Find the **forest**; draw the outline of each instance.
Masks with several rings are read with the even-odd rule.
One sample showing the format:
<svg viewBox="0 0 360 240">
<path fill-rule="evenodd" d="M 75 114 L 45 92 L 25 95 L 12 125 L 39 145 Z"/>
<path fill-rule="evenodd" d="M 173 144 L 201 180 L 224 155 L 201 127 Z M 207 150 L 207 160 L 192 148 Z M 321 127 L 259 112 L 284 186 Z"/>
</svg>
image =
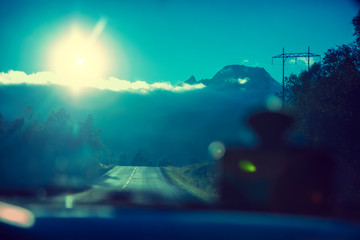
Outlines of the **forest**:
<svg viewBox="0 0 360 240">
<path fill-rule="evenodd" d="M 98 176 L 100 168 L 106 158 L 106 149 L 100 140 L 101 130 L 94 128 L 92 115 L 88 115 L 84 121 L 74 121 L 64 108 L 57 111 L 53 111 L 42 121 L 41 116 L 34 113 L 33 107 L 29 106 L 24 111 L 24 115 L 9 122 L 0 114 L 0 171 L 1 187 L 12 187 L 51 186 L 72 186 L 74 187 L 83 185 L 85 181 L 88 181 Z"/>
<path fill-rule="evenodd" d="M 295 128 L 295 135 L 315 148 L 324 148 L 331 152 L 335 157 L 334 164 L 336 170 L 335 183 L 335 187 L 344 201 L 356 202 L 360 197 L 360 110 L 360 11 L 353 19 L 355 41 L 348 44 L 344 44 L 328 50 L 320 63 L 316 63 L 311 66 L 309 71 L 305 71 L 298 75 L 292 75 L 286 78 L 285 99 L 285 110 L 295 116 L 297 120 L 297 124 Z"/>
</svg>

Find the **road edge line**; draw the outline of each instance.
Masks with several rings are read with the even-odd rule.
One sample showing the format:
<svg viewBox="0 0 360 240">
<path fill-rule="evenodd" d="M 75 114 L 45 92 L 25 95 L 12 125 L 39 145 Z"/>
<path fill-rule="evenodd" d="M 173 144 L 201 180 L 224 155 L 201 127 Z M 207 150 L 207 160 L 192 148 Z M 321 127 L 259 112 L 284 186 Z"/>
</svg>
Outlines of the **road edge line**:
<svg viewBox="0 0 360 240">
<path fill-rule="evenodd" d="M 199 199 L 206 202 L 207 203 L 213 203 L 214 201 L 215 200 L 208 196 L 199 189 L 183 181 L 179 176 L 174 176 L 177 174 L 172 173 L 168 168 L 164 167 L 160 167 L 161 171 L 166 178 L 173 184 L 197 199 Z"/>
</svg>

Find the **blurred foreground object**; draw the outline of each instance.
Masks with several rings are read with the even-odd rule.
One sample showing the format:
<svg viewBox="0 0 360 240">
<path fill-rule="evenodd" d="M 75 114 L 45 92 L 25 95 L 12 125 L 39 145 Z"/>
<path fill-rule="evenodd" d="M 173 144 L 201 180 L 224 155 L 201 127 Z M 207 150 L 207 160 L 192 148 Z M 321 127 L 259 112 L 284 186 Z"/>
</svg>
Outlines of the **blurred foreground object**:
<svg viewBox="0 0 360 240">
<path fill-rule="evenodd" d="M 8 224 L 13 226 L 25 228 L 29 228 L 33 226 L 35 221 L 35 217 L 34 217 L 33 213 L 26 209 L 21 207 L 9 204 L 2 202 L 0 202 L 0 222 Z"/>
<path fill-rule="evenodd" d="M 287 213 L 321 215 L 323 216 L 329 214 L 332 176 L 332 159 L 325 153 L 306 148 L 300 149 L 290 145 L 284 140 L 285 133 L 293 123 L 293 119 L 291 117 L 279 112 L 261 112 L 253 115 L 248 119 L 248 123 L 258 136 L 260 141 L 256 148 L 249 149 L 238 147 L 228 147 L 222 161 L 221 200 L 224 208 L 254 211 L 265 211 Z"/>
</svg>

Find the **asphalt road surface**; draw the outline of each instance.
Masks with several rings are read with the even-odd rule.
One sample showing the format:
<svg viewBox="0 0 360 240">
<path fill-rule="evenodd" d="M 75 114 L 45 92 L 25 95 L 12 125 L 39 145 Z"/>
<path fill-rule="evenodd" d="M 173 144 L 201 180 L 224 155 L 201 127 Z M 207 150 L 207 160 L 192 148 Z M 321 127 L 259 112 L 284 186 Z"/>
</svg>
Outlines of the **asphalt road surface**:
<svg viewBox="0 0 360 240">
<path fill-rule="evenodd" d="M 149 167 L 127 166 L 117 166 L 104 175 L 99 185 L 95 185 L 94 187 L 101 187 L 112 188 L 113 190 L 130 191 L 144 191 L 156 194 L 163 195 L 167 197 L 178 197 L 182 196 L 184 192 L 178 187 L 172 184 L 168 179 L 164 177 L 159 167 Z"/>
<path fill-rule="evenodd" d="M 73 195 L 74 200 L 88 202 L 103 201 L 109 198 L 108 193 L 115 194 L 121 198 L 122 194 L 131 193 L 132 201 L 139 203 L 148 203 L 155 202 L 157 203 L 165 201 L 166 202 L 181 201 L 193 199 L 194 198 L 177 186 L 173 184 L 170 180 L 163 175 L 159 167 L 122 166 L 117 166 L 112 169 L 101 177 L 93 186 L 93 188 L 85 192 Z"/>
</svg>

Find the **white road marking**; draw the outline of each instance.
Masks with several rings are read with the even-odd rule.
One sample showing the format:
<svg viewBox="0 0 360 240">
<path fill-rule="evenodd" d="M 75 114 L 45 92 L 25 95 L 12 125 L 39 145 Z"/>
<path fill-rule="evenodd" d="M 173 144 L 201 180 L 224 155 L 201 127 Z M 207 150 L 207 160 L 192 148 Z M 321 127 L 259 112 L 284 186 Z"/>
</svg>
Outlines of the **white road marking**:
<svg viewBox="0 0 360 240">
<path fill-rule="evenodd" d="M 133 171 L 131 175 L 127 181 L 122 188 L 123 189 L 126 187 L 131 180 L 137 168 L 137 166 L 136 166 Z"/>
<path fill-rule="evenodd" d="M 118 166 L 113 168 L 112 169 L 104 174 L 105 175 L 109 175 L 114 171 L 118 169 Z"/>
</svg>

